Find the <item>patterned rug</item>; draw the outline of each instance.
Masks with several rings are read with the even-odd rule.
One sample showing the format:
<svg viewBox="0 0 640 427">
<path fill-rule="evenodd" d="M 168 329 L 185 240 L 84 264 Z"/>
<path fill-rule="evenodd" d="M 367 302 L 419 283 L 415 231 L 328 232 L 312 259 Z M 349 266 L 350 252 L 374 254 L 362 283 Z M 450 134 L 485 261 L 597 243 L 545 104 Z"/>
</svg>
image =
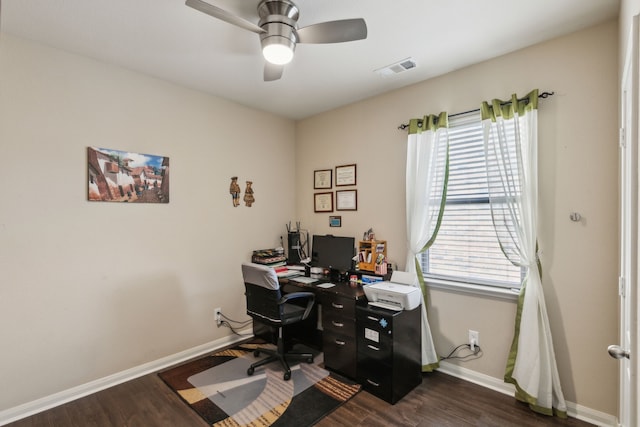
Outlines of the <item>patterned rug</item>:
<svg viewBox="0 0 640 427">
<path fill-rule="evenodd" d="M 248 376 L 246 372 L 247 365 L 259 359 L 252 354 L 255 349 L 265 346 L 264 344 L 243 344 L 184 364 L 159 373 L 160 378 L 209 424 L 216 427 L 263 427 L 267 426 L 282 427 L 298 427 L 311 426 L 355 395 L 361 389 L 359 384 L 321 368 L 322 356 L 314 358 L 315 364 L 299 363 L 291 366 L 292 378 L 284 382 L 282 368 L 276 363 L 257 368 L 253 376 Z"/>
</svg>

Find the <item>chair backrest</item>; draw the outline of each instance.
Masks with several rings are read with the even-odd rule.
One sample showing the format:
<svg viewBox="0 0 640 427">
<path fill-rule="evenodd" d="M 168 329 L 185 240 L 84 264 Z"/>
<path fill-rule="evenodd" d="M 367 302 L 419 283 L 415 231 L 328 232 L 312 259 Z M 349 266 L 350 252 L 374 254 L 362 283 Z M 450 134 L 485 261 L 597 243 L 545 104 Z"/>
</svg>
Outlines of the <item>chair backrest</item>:
<svg viewBox="0 0 640 427">
<path fill-rule="evenodd" d="M 278 303 L 282 296 L 277 275 L 272 268 L 258 264 L 246 262 L 242 264 L 242 272 L 245 285 L 245 292 L 247 308 L 247 314 L 253 317 L 269 323 L 277 325 L 282 322 L 282 314 L 281 307 Z"/>
</svg>

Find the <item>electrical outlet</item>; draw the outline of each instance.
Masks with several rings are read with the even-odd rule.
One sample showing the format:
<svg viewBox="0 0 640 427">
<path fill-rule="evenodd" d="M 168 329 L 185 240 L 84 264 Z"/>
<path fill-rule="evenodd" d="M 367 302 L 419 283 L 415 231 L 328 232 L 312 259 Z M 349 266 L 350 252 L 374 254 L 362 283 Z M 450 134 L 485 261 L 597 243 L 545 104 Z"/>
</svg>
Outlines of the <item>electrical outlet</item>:
<svg viewBox="0 0 640 427">
<path fill-rule="evenodd" d="M 474 351 L 476 346 L 479 346 L 479 331 L 469 330 L 468 333 L 468 342 L 471 350 Z"/>
<path fill-rule="evenodd" d="M 220 327 L 222 323 L 221 310 L 221 308 L 215 308 L 214 310 L 215 314 L 215 318 L 217 327 Z"/>
</svg>

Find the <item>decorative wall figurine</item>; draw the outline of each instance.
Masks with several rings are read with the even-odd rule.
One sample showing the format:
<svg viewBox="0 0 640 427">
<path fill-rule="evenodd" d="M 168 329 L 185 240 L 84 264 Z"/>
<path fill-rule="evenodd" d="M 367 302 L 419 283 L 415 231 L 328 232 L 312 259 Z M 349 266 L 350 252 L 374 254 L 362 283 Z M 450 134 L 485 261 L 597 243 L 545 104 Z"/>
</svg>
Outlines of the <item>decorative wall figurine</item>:
<svg viewBox="0 0 640 427">
<path fill-rule="evenodd" d="M 231 179 L 230 190 L 229 190 L 232 197 L 233 206 L 236 207 L 239 205 L 239 197 L 241 190 L 241 189 L 237 182 L 238 177 L 232 177 Z"/>
<path fill-rule="evenodd" d="M 246 186 L 244 198 L 245 204 L 246 206 L 251 207 L 253 202 L 255 201 L 254 195 L 253 197 L 254 192 L 252 188 L 252 181 L 246 181 Z"/>
</svg>

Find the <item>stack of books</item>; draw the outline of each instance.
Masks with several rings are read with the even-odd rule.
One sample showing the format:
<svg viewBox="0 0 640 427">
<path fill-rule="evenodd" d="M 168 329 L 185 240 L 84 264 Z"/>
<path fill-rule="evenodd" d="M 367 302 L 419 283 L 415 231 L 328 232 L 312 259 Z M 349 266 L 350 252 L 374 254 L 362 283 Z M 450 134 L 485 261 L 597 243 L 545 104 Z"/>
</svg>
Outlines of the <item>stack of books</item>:
<svg viewBox="0 0 640 427">
<path fill-rule="evenodd" d="M 284 254 L 284 249 L 280 248 L 275 248 L 273 249 L 262 249 L 253 251 L 252 262 L 268 266 L 274 269 L 278 277 L 289 277 L 301 275 L 301 271 L 291 270 L 287 267 L 287 259 Z"/>
<path fill-rule="evenodd" d="M 284 249 L 278 248 L 268 249 L 254 250 L 252 257 L 252 262 L 255 263 L 264 265 L 275 268 L 277 267 L 286 266 L 287 259 L 284 254 Z"/>
</svg>

